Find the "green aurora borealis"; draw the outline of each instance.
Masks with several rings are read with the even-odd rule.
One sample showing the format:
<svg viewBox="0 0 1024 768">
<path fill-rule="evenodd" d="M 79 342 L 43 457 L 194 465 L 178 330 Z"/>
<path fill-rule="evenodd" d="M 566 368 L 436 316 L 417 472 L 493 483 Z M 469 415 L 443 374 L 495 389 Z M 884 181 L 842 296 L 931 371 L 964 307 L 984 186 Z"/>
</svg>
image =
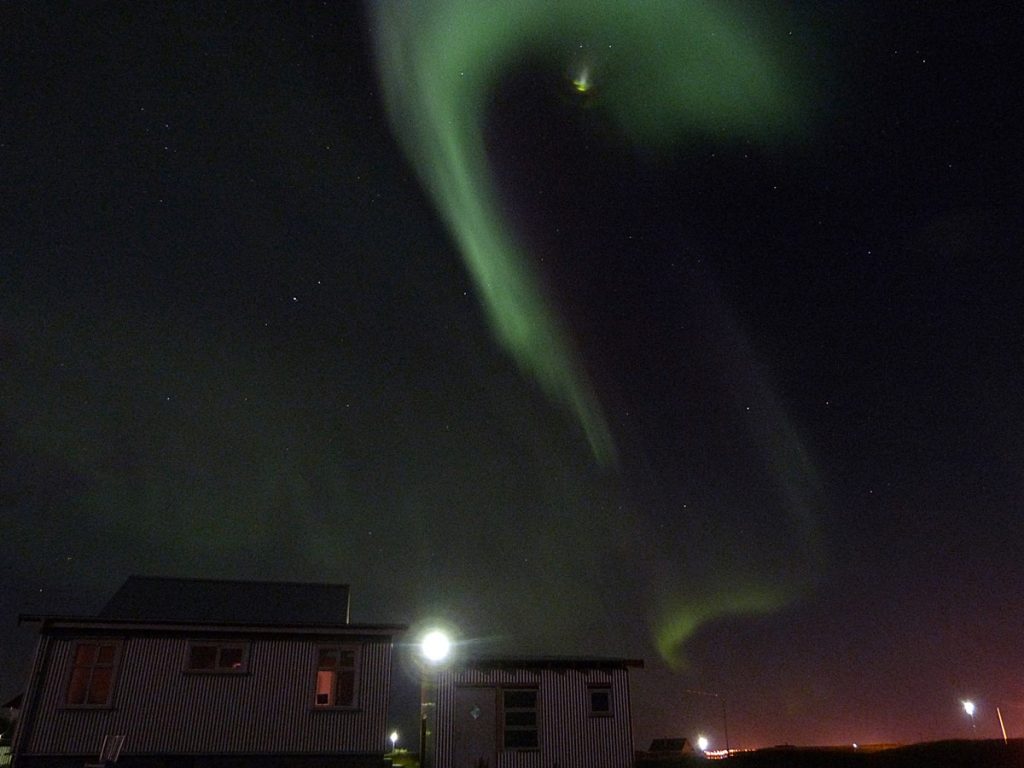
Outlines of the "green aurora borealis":
<svg viewBox="0 0 1024 768">
<path fill-rule="evenodd" d="M 589 91 L 599 91 L 599 103 L 626 137 L 657 147 L 703 132 L 721 139 L 743 134 L 765 136 L 798 123 L 795 89 L 766 50 L 762 50 L 721 4 L 654 2 L 628 7 L 609 1 L 493 3 L 459 0 L 452 2 L 383 2 L 374 4 L 381 75 L 395 130 L 460 248 L 500 343 L 543 388 L 570 407 L 583 427 L 598 460 L 611 463 L 616 449 L 568 329 L 547 297 L 529 258 L 506 223 L 499 194 L 492 183 L 482 129 L 491 89 L 515 62 L 536 55 L 565 71 L 567 87 L 585 72 Z"/>
<path fill-rule="evenodd" d="M 959 701 L 977 701 L 977 738 L 997 738 L 993 704 L 1024 701 L 1021 616 L 1006 599 L 1024 584 L 1022 482 L 1024 236 L 1013 84 L 1020 12 L 1012 4 L 703 0 L 383 0 L 276 3 L 206 0 L 54 4 L 15 0 L 0 11 L 6 74 L 0 129 L 0 566 L 0 701 L 21 691 L 32 661 L 33 632 L 15 621 L 18 613 L 91 614 L 131 575 L 350 583 L 353 622 L 444 623 L 475 653 L 643 657 L 631 680 L 635 746 L 673 734 L 723 743 L 725 701 L 732 745 L 888 743 L 970 736 Z M 391 706 L 405 747 L 417 727 L 416 680 L 400 663 L 392 679 L 409 697 Z M 1024 736 L 1024 721 L 1004 707 L 1011 739 Z"/>
<path fill-rule="evenodd" d="M 649 2 L 624 5 L 610 0 L 486 2 L 474 0 L 424 0 L 414 3 L 385 0 L 372 4 L 380 74 L 393 128 L 460 250 L 498 342 L 549 395 L 569 408 L 579 422 L 599 464 L 616 465 L 616 443 L 571 329 L 561 315 L 532 258 L 506 216 L 485 147 L 484 126 L 493 92 L 508 71 L 522 61 L 539 61 L 564 74 L 565 90 L 585 94 L 587 107 L 600 109 L 626 142 L 659 153 L 698 137 L 726 143 L 743 139 L 764 142 L 801 133 L 805 119 L 800 70 L 754 34 L 771 21 L 719 2 Z M 810 583 L 761 573 L 751 580 L 738 573 L 746 568 L 738 562 L 715 569 L 714 583 L 667 584 L 653 591 L 655 643 L 664 659 L 678 661 L 680 646 L 704 624 L 722 616 L 767 613 L 788 603 Z M 772 405 L 768 430 L 751 435 L 767 460 L 796 531 L 797 550 L 817 566 L 820 556 L 814 505 L 819 501 L 814 471 L 782 409 Z M 751 386 L 762 402 L 775 402 L 754 375 Z M 742 347 L 742 338 L 722 312 L 719 321 Z M 753 368 L 752 357 L 738 365 Z"/>
</svg>

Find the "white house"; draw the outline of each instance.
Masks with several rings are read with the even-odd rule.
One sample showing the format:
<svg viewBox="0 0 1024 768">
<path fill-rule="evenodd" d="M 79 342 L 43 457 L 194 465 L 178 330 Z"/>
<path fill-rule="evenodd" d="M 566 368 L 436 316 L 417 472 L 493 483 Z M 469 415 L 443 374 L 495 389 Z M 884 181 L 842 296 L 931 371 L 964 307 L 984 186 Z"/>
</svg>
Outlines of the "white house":
<svg viewBox="0 0 1024 768">
<path fill-rule="evenodd" d="M 425 689 L 425 767 L 430 768 L 630 768 L 634 759 L 631 723 L 628 669 L 644 666 L 641 660 L 550 657 L 532 658 L 464 659 L 434 673 Z"/>
<path fill-rule="evenodd" d="M 405 626 L 349 624 L 349 591 L 346 585 L 131 577 L 97 616 L 21 616 L 20 622 L 38 627 L 39 641 L 14 740 L 14 768 L 81 768 L 86 763 L 116 762 L 125 768 L 381 768 L 385 750 L 393 636 Z"/>
</svg>

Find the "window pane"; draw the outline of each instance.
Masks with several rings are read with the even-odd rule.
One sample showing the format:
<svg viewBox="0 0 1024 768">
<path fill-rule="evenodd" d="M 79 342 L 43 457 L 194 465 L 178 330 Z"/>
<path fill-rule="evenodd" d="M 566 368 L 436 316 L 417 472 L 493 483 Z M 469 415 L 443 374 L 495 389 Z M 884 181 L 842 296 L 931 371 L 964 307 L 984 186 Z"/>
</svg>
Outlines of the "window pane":
<svg viewBox="0 0 1024 768">
<path fill-rule="evenodd" d="M 537 730 L 512 730 L 505 732 L 504 745 L 507 748 L 536 748 L 538 745 L 537 734 Z"/>
<path fill-rule="evenodd" d="M 76 649 L 74 664 L 76 666 L 91 665 L 95 662 L 97 650 L 97 645 L 92 643 L 79 643 Z"/>
<path fill-rule="evenodd" d="M 189 668 L 195 670 L 211 670 L 215 668 L 217 655 L 217 647 L 210 645 L 193 645 L 190 650 Z"/>
<path fill-rule="evenodd" d="M 506 690 L 504 693 L 504 704 L 506 708 L 523 708 L 532 709 L 536 708 L 536 690 Z"/>
<path fill-rule="evenodd" d="M 537 722 L 536 711 L 511 711 L 506 713 L 505 718 L 506 726 L 535 726 Z"/>
<path fill-rule="evenodd" d="M 338 665 L 341 667 L 348 667 L 350 668 L 354 666 L 354 652 L 350 650 L 339 650 L 338 655 Z"/>
<path fill-rule="evenodd" d="M 81 705 L 85 703 L 87 689 L 90 672 L 89 667 L 79 667 L 73 669 L 67 697 L 68 703 L 72 705 Z"/>
<path fill-rule="evenodd" d="M 350 706 L 354 704 L 355 684 L 355 675 L 353 670 L 349 669 L 337 672 L 337 693 L 335 705 L 340 706 Z"/>
<path fill-rule="evenodd" d="M 315 704 L 321 706 L 330 706 L 333 704 L 334 672 L 329 670 L 321 670 L 317 672 Z"/>
<path fill-rule="evenodd" d="M 114 660 L 115 650 L 115 646 L 112 644 L 104 644 L 99 646 L 98 651 L 97 663 L 104 665 L 112 665 Z"/>
<path fill-rule="evenodd" d="M 219 667 L 223 669 L 240 670 L 243 665 L 243 648 L 228 647 L 220 649 L 220 654 Z"/>
<path fill-rule="evenodd" d="M 107 703 L 109 699 L 111 679 L 112 679 L 112 668 L 96 667 L 93 671 L 86 704 L 102 705 Z"/>
<path fill-rule="evenodd" d="M 607 713 L 611 711 L 610 700 L 610 694 L 609 690 L 600 689 L 591 691 L 591 710 L 596 713 Z"/>
<path fill-rule="evenodd" d="M 338 666 L 338 654 L 337 649 L 331 648 L 321 648 L 319 651 L 319 656 L 318 667 L 321 669 L 332 669 Z"/>
</svg>

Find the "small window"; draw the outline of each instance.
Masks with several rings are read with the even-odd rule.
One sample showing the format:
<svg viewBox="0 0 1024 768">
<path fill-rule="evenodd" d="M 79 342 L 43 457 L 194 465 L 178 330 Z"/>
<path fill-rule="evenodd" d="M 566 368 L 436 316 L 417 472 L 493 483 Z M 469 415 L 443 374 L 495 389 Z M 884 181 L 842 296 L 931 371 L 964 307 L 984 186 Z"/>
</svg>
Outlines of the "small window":
<svg viewBox="0 0 1024 768">
<path fill-rule="evenodd" d="M 247 672 L 247 668 L 249 644 L 245 642 L 215 642 L 193 641 L 189 645 L 186 671 L 222 674 L 238 674 Z"/>
<path fill-rule="evenodd" d="M 535 749 L 539 748 L 537 708 L 537 689 L 504 689 L 502 693 L 503 713 L 503 745 L 506 750 L 525 749 Z"/>
<path fill-rule="evenodd" d="M 315 688 L 314 704 L 318 707 L 355 707 L 357 700 L 357 690 L 358 648 L 353 646 L 323 646 L 318 649 L 318 658 Z"/>
<path fill-rule="evenodd" d="M 66 702 L 68 706 L 79 707 L 108 707 L 111 702 L 120 647 L 120 642 L 116 640 L 82 640 L 75 644 L 71 673 L 67 693 Z"/>
<path fill-rule="evenodd" d="M 591 686 L 588 690 L 590 701 L 590 712 L 592 716 L 612 716 L 612 707 L 611 688 L 607 686 Z"/>
</svg>

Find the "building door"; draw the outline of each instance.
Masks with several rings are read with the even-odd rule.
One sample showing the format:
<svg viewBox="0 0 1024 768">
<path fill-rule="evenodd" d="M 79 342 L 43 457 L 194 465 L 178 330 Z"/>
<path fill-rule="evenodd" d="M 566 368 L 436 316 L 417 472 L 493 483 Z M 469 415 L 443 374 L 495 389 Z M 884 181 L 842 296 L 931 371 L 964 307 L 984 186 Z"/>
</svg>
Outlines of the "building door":
<svg viewBox="0 0 1024 768">
<path fill-rule="evenodd" d="M 454 751 L 453 768 L 496 768 L 497 747 L 496 688 L 459 686 L 455 690 Z"/>
</svg>

